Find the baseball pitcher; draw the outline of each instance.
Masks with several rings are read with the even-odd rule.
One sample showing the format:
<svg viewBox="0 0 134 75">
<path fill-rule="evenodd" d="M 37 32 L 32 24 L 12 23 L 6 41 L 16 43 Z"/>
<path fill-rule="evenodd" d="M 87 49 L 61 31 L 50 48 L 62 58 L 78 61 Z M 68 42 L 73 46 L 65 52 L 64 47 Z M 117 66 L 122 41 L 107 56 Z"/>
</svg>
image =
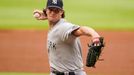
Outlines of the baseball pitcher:
<svg viewBox="0 0 134 75">
<path fill-rule="evenodd" d="M 63 1 L 61 0 L 47 0 L 47 4 L 43 11 L 37 10 L 34 11 L 34 17 L 38 20 L 47 20 L 49 25 L 49 30 L 47 40 L 47 46 L 50 68 L 50 75 L 86 75 L 85 70 L 84 72 L 83 65 L 82 52 L 81 45 L 80 41 L 79 36 L 83 36 L 92 37 L 92 41 L 95 47 L 96 45 L 97 47 L 101 45 L 100 40 L 100 35 L 93 29 L 89 27 L 76 25 L 69 22 L 64 19 L 65 17 L 64 11 L 63 8 Z M 95 56 L 94 58 L 96 58 Z M 91 60 L 90 58 L 89 60 Z"/>
</svg>

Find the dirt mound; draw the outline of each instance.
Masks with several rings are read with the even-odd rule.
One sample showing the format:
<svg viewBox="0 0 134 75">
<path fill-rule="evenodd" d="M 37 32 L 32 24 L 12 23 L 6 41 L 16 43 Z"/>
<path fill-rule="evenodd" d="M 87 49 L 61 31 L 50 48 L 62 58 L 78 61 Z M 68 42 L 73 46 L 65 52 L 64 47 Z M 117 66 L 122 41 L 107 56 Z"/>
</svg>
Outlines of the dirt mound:
<svg viewBox="0 0 134 75">
<path fill-rule="evenodd" d="M 49 72 L 49 67 L 47 53 L 46 47 L 46 43 L 47 31 L 43 30 L 42 31 L 36 30 L 14 30 L 2 31 L 1 29 L 0 34 L 0 71 L 8 71 L 8 72 L 12 71 L 16 72 Z M 100 57 L 104 59 L 104 61 L 98 61 L 96 65 L 96 68 L 86 68 L 85 66 L 86 72 L 91 73 L 96 73 L 101 74 L 99 73 L 106 74 L 115 74 L 130 75 L 134 74 L 134 45 L 134 32 L 117 32 L 99 31 L 99 33 L 105 37 L 106 45 L 105 49 L 104 47 L 103 55 Z M 83 36 L 82 35 L 81 40 L 83 47 L 83 52 L 84 64 L 85 62 L 86 54 L 87 50 L 87 46 L 88 40 L 90 41 L 90 37 L 89 39 L 85 37 Z"/>
</svg>

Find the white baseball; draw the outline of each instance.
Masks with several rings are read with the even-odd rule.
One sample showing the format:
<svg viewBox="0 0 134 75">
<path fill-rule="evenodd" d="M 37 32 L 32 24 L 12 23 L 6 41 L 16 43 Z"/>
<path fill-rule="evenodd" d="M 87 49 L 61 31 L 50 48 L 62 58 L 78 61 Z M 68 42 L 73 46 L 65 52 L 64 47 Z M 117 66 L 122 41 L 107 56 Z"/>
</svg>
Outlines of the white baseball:
<svg viewBox="0 0 134 75">
<path fill-rule="evenodd" d="M 37 18 L 39 18 L 41 16 L 40 13 L 36 12 L 35 14 L 34 12 L 34 17 Z"/>
</svg>

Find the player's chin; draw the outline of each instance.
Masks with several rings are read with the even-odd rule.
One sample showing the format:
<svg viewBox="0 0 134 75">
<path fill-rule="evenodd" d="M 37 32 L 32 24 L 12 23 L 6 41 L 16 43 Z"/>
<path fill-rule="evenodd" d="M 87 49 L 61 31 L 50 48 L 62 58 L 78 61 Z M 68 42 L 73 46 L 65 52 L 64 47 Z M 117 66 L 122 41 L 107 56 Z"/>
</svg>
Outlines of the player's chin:
<svg viewBox="0 0 134 75">
<path fill-rule="evenodd" d="M 48 20 L 51 22 L 57 22 L 59 20 L 55 18 L 49 18 Z"/>
</svg>

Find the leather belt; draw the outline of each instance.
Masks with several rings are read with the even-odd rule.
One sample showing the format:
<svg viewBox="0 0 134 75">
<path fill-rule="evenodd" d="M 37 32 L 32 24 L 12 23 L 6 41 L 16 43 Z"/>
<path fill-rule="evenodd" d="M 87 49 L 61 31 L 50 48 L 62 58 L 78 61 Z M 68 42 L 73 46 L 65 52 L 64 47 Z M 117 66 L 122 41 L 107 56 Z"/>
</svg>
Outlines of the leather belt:
<svg viewBox="0 0 134 75">
<path fill-rule="evenodd" d="M 52 73 L 55 73 L 57 75 L 75 75 L 75 72 L 62 72 L 56 71 L 52 71 Z"/>
</svg>

